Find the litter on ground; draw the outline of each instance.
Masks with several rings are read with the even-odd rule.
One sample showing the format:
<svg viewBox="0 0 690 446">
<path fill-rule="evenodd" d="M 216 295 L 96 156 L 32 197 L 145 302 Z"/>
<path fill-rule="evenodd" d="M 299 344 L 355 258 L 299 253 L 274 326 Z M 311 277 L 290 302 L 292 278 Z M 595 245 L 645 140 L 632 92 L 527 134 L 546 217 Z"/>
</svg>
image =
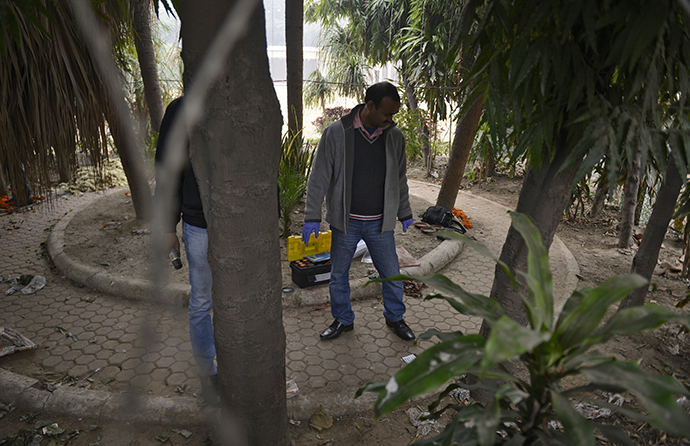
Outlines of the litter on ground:
<svg viewBox="0 0 690 446">
<path fill-rule="evenodd" d="M 4 327 L 0 327 L 0 357 L 8 355 L 17 352 L 36 348 L 39 346 L 21 334 L 9 328 Z"/>
</svg>

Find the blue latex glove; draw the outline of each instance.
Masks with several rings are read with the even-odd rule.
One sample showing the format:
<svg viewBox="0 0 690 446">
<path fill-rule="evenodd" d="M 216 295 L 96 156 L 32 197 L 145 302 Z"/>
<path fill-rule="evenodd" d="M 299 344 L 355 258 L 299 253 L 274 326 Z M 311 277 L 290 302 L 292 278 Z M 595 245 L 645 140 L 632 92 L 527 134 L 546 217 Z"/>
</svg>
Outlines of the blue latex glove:
<svg viewBox="0 0 690 446">
<path fill-rule="evenodd" d="M 308 245 L 311 233 L 314 232 L 316 238 L 318 238 L 320 225 L 320 222 L 305 222 L 303 227 L 302 236 L 303 244 Z"/>
<path fill-rule="evenodd" d="M 414 220 L 413 218 L 410 218 L 406 220 L 401 222 L 402 224 L 403 233 L 404 232 L 406 232 L 409 227 L 413 224 Z"/>
</svg>

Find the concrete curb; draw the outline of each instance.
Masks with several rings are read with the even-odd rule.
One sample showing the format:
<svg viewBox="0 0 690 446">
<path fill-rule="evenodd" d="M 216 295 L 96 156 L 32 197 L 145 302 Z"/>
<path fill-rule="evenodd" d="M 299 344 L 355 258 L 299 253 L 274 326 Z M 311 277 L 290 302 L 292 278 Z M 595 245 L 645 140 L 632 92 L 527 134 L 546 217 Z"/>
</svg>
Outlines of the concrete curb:
<svg viewBox="0 0 690 446">
<path fill-rule="evenodd" d="M 37 388 L 39 380 L 0 369 L 0 393 L 4 404 L 11 404 L 26 411 L 88 419 L 104 422 L 138 422 L 181 427 L 198 425 L 211 422 L 219 417 L 220 409 L 200 404 L 198 399 L 185 397 L 162 397 L 109 392 L 84 389 L 69 386 L 61 387 L 52 392 Z M 341 416 L 371 409 L 377 398 L 376 394 L 366 393 L 357 398 L 348 395 L 331 394 L 326 398 L 318 398 L 302 395 L 287 399 L 287 412 L 289 418 L 297 420 L 307 420 L 321 407 L 331 416 Z M 422 395 L 411 400 L 420 400 L 426 396 Z"/>
<path fill-rule="evenodd" d="M 50 232 L 47 242 L 47 251 L 53 263 L 68 278 L 80 284 L 102 292 L 123 298 L 159 303 L 171 302 L 175 305 L 188 305 L 190 290 L 188 285 L 174 284 L 168 285 L 161 293 L 150 280 L 122 278 L 99 271 L 65 254 L 65 231 L 74 217 L 88 208 L 91 203 L 85 203 L 62 218 Z M 420 260 L 420 266 L 401 268 L 401 274 L 413 276 L 423 276 L 432 274 L 444 267 L 461 253 L 464 245 L 457 241 L 445 240 Z M 327 287 L 322 285 L 311 288 L 297 288 L 289 295 L 283 294 L 283 307 L 327 304 L 329 300 Z M 373 297 L 381 294 L 381 283 L 372 283 L 365 287 L 369 279 L 361 278 L 350 280 L 351 299 L 355 301 Z M 103 195 L 117 193 L 127 189 L 111 189 Z M 167 296 L 164 301 L 155 297 L 161 295 Z"/>
<path fill-rule="evenodd" d="M 168 398 L 152 396 L 139 396 L 123 393 L 113 393 L 66 386 L 51 392 L 37 388 L 38 380 L 0 369 L 0 392 L 6 404 L 11 404 L 29 411 L 57 414 L 78 418 L 95 419 L 101 421 L 112 421 L 135 422 L 144 420 L 148 423 L 183 426 L 203 424 L 214 417 L 214 410 L 208 407 L 200 407 L 197 400 L 184 397 L 174 397 Z"/>
<path fill-rule="evenodd" d="M 76 215 L 88 208 L 91 202 L 83 204 L 64 216 L 54 227 L 48 236 L 47 245 L 48 254 L 55 266 L 68 278 L 80 284 L 97 290 L 101 292 L 124 298 L 146 301 L 155 301 L 160 304 L 160 300 L 156 301 L 155 296 L 159 295 L 157 290 L 150 281 L 139 279 L 127 279 L 107 274 L 80 262 L 65 253 L 65 230 Z M 173 284 L 165 287 L 166 302 L 172 302 L 176 305 L 186 305 L 189 300 L 189 286 Z M 123 188 L 109 190 L 102 195 L 106 196 L 128 190 Z"/>
</svg>

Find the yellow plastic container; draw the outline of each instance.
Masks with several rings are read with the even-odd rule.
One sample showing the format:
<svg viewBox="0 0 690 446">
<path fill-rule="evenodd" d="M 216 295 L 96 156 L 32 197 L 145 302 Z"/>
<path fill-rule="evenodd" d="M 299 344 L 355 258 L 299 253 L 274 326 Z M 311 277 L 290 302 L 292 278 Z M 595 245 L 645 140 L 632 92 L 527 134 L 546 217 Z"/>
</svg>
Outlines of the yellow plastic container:
<svg viewBox="0 0 690 446">
<path fill-rule="evenodd" d="M 287 248 L 287 257 L 288 261 L 292 261 L 299 260 L 306 256 L 318 254 L 324 252 L 330 251 L 331 241 L 331 230 L 327 231 L 321 231 L 318 238 L 316 238 L 314 233 L 311 234 L 308 245 L 305 245 L 302 240 L 301 236 L 297 235 L 288 237 Z"/>
</svg>

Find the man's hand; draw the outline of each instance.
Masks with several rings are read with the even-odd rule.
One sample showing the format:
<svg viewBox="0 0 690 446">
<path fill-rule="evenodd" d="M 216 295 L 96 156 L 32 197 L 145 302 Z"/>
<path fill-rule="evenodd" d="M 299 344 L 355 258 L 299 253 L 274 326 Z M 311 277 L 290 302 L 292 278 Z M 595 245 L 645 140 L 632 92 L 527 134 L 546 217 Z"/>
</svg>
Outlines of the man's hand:
<svg viewBox="0 0 690 446">
<path fill-rule="evenodd" d="M 164 236 L 164 245 L 166 256 L 173 248 L 179 253 L 180 251 L 180 245 L 179 240 L 176 233 L 165 233 Z"/>
<path fill-rule="evenodd" d="M 303 244 L 308 245 L 311 233 L 315 233 L 315 237 L 318 238 L 319 233 L 320 223 L 318 222 L 305 222 L 303 227 L 302 236 Z"/>
<path fill-rule="evenodd" d="M 409 219 L 402 221 L 402 226 L 403 232 L 406 232 L 409 227 L 413 224 L 414 220 L 413 218 L 409 218 Z"/>
</svg>

